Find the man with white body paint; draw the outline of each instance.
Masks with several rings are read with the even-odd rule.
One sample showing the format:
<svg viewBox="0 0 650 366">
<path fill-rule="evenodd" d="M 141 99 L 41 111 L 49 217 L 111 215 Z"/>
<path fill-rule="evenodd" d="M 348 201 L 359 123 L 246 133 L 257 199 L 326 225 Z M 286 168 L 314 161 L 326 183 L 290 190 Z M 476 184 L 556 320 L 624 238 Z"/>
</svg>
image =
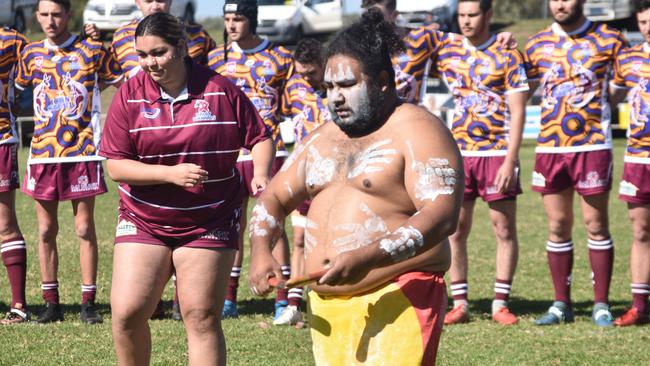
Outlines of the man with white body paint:
<svg viewBox="0 0 650 366">
<path fill-rule="evenodd" d="M 452 136 L 442 122 L 420 107 L 400 103 L 396 92 L 391 55 L 404 50 L 403 42 L 378 11 L 370 10 L 356 23 L 339 33 L 328 49 L 325 82 L 328 103 L 334 122 L 324 124 L 303 140 L 258 200 L 251 219 L 251 263 L 249 282 L 254 293 L 261 295 L 270 292 L 269 277 L 282 278 L 281 268 L 271 254 L 272 243 L 281 232 L 279 222 L 307 198 L 313 200 L 307 218 L 305 237 L 305 273 L 326 271 L 319 281 L 311 285 L 309 317 L 316 364 L 330 365 L 369 364 L 434 365 L 446 302 L 446 290 L 443 277 L 450 264 L 450 250 L 447 238 L 456 228 L 463 192 L 462 160 Z"/>
</svg>

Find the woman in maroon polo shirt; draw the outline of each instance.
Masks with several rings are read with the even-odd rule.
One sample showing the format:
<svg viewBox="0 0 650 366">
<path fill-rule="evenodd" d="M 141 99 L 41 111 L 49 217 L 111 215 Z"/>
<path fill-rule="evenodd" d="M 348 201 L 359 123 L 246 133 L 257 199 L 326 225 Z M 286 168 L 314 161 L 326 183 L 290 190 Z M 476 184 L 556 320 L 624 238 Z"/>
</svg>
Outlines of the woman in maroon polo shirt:
<svg viewBox="0 0 650 366">
<path fill-rule="evenodd" d="M 183 26 L 175 17 L 164 13 L 157 13 L 144 18 L 136 29 L 135 46 L 143 72 L 132 78 L 117 92 L 108 114 L 99 154 L 108 158 L 107 166 L 110 177 L 119 183 L 120 202 L 115 244 L 111 297 L 113 337 L 119 364 L 146 364 L 150 361 L 151 341 L 148 321 L 173 270 L 175 270 L 183 320 L 187 333 L 190 364 L 200 363 L 226 364 L 225 342 L 221 328 L 220 317 L 227 281 L 237 248 L 242 186 L 235 164 L 240 148 L 251 149 L 255 163 L 254 189 L 263 190 L 268 182 L 268 173 L 274 152 L 273 144 L 263 122 L 250 101 L 234 84 L 212 71 L 189 61 Z"/>
</svg>

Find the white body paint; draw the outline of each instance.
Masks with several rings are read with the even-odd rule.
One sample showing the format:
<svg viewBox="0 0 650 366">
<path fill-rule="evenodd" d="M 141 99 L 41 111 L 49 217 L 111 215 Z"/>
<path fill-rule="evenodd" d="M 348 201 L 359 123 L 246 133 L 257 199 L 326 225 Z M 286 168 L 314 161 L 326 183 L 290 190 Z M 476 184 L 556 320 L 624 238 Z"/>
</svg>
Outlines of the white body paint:
<svg viewBox="0 0 650 366">
<path fill-rule="evenodd" d="M 336 169 L 336 163 L 334 159 L 330 158 L 323 158 L 315 147 L 311 146 L 310 145 L 308 153 L 306 167 L 306 183 L 308 187 L 321 186 L 327 184 L 333 179 Z"/>
<path fill-rule="evenodd" d="M 416 160 L 410 142 L 406 142 L 411 155 L 411 167 L 415 173 L 415 195 L 418 200 L 429 200 L 433 201 L 440 195 L 450 195 L 454 193 L 457 179 L 457 173 L 454 169 L 450 167 L 448 160 L 443 158 L 431 158 L 426 162 L 421 162 Z"/>
<path fill-rule="evenodd" d="M 274 217 L 270 215 L 266 209 L 263 204 L 257 204 L 254 208 L 251 215 L 249 230 L 249 234 L 252 238 L 253 236 L 260 237 L 267 237 L 270 233 L 269 231 L 274 229 L 278 227 L 278 221 Z"/>
<path fill-rule="evenodd" d="M 384 170 L 385 166 L 391 163 L 393 159 L 393 156 L 397 154 L 396 149 L 381 149 L 380 147 L 391 143 L 391 140 L 382 140 L 371 145 L 360 154 L 357 160 L 357 163 L 353 169 L 347 175 L 348 178 L 353 178 L 365 173 L 369 173 L 380 172 Z"/>
<path fill-rule="evenodd" d="M 392 239 L 388 238 L 380 240 L 380 248 L 390 255 L 394 262 L 400 262 L 415 256 L 417 249 L 423 247 L 424 243 L 424 238 L 420 231 L 411 226 L 406 227 L 399 227 L 392 235 L 398 236 Z"/>
<path fill-rule="evenodd" d="M 280 170 L 282 172 L 287 171 L 295 162 L 302 153 L 320 136 L 320 133 L 315 133 L 309 141 L 304 144 L 298 144 L 293 152 L 286 160 L 282 166 Z"/>
<path fill-rule="evenodd" d="M 314 235 L 313 236 L 313 231 L 318 229 L 318 225 L 313 221 L 309 219 L 306 219 L 305 229 L 304 233 L 304 237 L 305 257 L 310 253 L 311 253 L 318 243 Z"/>
<path fill-rule="evenodd" d="M 293 197 L 293 191 L 289 183 L 290 182 L 285 181 L 284 184 L 287 191 L 290 197 Z"/>
<path fill-rule="evenodd" d="M 340 231 L 347 231 L 351 234 L 335 239 L 333 244 L 337 251 L 337 253 L 341 253 L 353 250 L 372 244 L 374 240 L 389 233 L 386 225 L 382 218 L 373 212 L 365 203 L 360 203 L 360 209 L 369 217 L 362 223 L 352 223 L 335 225 L 334 229 Z"/>
</svg>

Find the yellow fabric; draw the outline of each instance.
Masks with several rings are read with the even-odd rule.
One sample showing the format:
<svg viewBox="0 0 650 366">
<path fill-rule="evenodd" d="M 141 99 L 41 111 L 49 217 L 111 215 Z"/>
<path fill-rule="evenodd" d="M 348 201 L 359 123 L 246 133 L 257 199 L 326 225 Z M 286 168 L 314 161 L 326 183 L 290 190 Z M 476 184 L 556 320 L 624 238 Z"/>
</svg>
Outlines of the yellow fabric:
<svg viewBox="0 0 650 366">
<path fill-rule="evenodd" d="M 309 317 L 315 362 L 319 366 L 364 365 L 421 365 L 424 352 L 420 325 L 415 310 L 408 299 L 396 284 L 390 283 L 371 292 L 356 296 L 320 296 L 313 291 L 309 292 Z"/>
</svg>

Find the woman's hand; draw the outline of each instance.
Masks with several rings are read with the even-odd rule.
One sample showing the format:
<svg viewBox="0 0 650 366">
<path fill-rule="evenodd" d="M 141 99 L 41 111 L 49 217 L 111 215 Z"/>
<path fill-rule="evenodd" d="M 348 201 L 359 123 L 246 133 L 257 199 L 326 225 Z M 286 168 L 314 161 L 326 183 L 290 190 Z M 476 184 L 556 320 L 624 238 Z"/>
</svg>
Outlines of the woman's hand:
<svg viewBox="0 0 650 366">
<path fill-rule="evenodd" d="M 192 188 L 201 184 L 208 179 L 208 172 L 196 164 L 188 163 L 184 163 L 168 167 L 167 177 L 169 182 L 176 185 L 186 188 Z"/>
</svg>

